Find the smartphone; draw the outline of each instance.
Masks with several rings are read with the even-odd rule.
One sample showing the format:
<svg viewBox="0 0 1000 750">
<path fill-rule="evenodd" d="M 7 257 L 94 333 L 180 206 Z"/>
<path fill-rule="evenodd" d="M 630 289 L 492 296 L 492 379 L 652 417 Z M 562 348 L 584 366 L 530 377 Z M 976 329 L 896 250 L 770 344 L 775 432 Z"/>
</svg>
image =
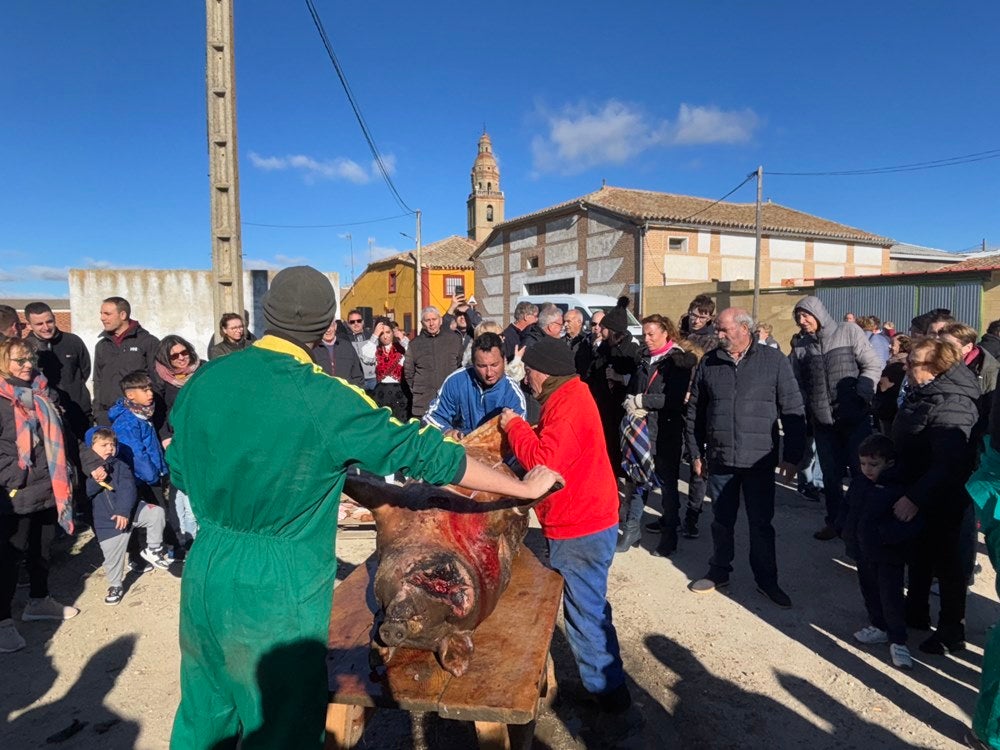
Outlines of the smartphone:
<svg viewBox="0 0 1000 750">
<path fill-rule="evenodd" d="M 463 285 L 459 285 L 455 287 L 454 294 L 456 296 L 460 296 L 458 295 L 464 296 L 465 292 L 464 287 Z"/>
</svg>

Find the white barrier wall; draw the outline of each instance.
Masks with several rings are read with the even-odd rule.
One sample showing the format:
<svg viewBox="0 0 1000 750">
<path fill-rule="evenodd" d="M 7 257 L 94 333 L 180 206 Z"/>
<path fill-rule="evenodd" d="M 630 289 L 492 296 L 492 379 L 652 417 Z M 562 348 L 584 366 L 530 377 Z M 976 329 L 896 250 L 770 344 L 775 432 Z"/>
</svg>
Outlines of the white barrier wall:
<svg viewBox="0 0 1000 750">
<path fill-rule="evenodd" d="M 92 351 L 102 330 L 99 317 L 101 302 L 108 297 L 119 296 L 128 300 L 132 309 L 132 316 L 146 329 L 159 338 L 169 334 L 177 334 L 188 340 L 195 348 L 200 357 L 207 358 L 208 345 L 216 331 L 218 321 L 213 314 L 213 289 L 210 271 L 130 269 L 113 270 L 72 269 L 69 274 L 70 306 L 73 317 L 73 332 L 81 337 Z M 260 305 L 274 271 L 255 270 L 244 272 L 244 296 L 250 317 L 249 328 L 257 336 L 261 336 L 265 327 Z M 339 273 L 327 273 L 336 292 L 339 312 Z"/>
</svg>

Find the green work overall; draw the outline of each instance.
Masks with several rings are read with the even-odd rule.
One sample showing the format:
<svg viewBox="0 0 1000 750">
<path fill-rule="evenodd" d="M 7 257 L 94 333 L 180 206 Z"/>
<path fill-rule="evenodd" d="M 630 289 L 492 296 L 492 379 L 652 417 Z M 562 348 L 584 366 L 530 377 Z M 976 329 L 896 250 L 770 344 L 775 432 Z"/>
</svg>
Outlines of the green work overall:
<svg viewBox="0 0 1000 750">
<path fill-rule="evenodd" d="M 361 391 L 315 367 L 301 346 L 268 334 L 249 349 L 205 364 L 181 391 L 170 416 L 176 433 L 167 453 L 172 482 L 188 495 L 201 528 L 184 567 L 180 609 L 181 696 L 170 744 L 176 750 L 196 750 L 235 747 L 239 739 L 243 748 L 321 748 L 328 692 L 325 662 L 327 634 L 336 569 L 334 546 L 338 506 L 346 468 L 354 465 L 382 476 L 399 470 L 437 484 L 452 482 L 465 471 L 464 449 L 437 431 L 392 419 L 389 409 L 378 409 Z"/>
<path fill-rule="evenodd" d="M 1000 453 L 991 447 L 987 437 L 987 446 L 981 457 L 980 465 L 967 484 L 967 490 L 975 502 L 981 530 L 984 535 L 988 554 L 994 569 L 1000 573 L 1000 506 Z M 980 692 L 973 720 L 973 729 L 976 735 L 991 747 L 1000 749 L 1000 627 L 994 625 L 985 648 L 982 667 Z M 997 578 L 997 590 L 1000 595 L 1000 574 Z"/>
</svg>

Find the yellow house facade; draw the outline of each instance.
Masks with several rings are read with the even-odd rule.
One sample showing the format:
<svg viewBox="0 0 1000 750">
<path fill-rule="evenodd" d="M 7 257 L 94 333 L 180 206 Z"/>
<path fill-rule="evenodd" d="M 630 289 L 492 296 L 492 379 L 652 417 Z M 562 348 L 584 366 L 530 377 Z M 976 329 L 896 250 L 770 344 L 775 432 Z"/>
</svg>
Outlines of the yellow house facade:
<svg viewBox="0 0 1000 750">
<path fill-rule="evenodd" d="M 415 268 L 415 254 L 412 250 L 371 263 L 342 297 L 341 306 L 341 318 L 349 310 L 356 308 L 373 316 L 385 316 L 398 322 L 408 335 L 412 335 L 420 312 L 416 309 Z M 464 237 L 452 236 L 422 247 L 421 254 L 423 307 L 432 306 L 444 314 L 451 305 L 456 291 L 462 287 L 467 297 L 472 295 L 475 287 L 474 264 L 468 259 L 477 247 L 475 241 Z"/>
</svg>

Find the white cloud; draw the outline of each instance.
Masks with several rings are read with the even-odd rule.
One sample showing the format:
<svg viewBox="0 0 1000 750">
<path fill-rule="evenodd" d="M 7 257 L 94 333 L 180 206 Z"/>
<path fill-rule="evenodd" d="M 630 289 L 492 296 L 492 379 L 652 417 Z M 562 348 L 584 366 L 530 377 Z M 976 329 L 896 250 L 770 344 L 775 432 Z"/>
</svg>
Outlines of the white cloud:
<svg viewBox="0 0 1000 750">
<path fill-rule="evenodd" d="M 40 265 L 28 265 L 20 268 L 21 274 L 21 279 L 26 280 L 49 281 L 58 281 L 63 282 L 67 281 L 69 271 L 68 267 L 56 267 Z"/>
<path fill-rule="evenodd" d="M 600 164 L 622 164 L 650 148 L 712 144 L 733 144 L 749 141 L 759 124 L 759 117 L 751 110 L 725 111 L 718 108 L 681 104 L 675 121 L 665 120 L 655 121 L 638 106 L 613 99 L 601 105 L 584 103 L 565 106 L 560 112 L 552 112 L 539 105 L 536 112 L 545 121 L 548 133 L 533 138 L 532 146 L 535 173 L 550 173 L 575 174 Z"/>
<path fill-rule="evenodd" d="M 88 257 L 84 257 L 83 260 L 85 267 L 89 269 L 104 269 L 119 268 L 123 266 L 118 266 L 111 261 L 107 260 L 101 260 Z"/>
<path fill-rule="evenodd" d="M 14 275 L 7 272 L 0 271 L 0 282 L 10 282 L 17 281 L 19 278 Z"/>
<path fill-rule="evenodd" d="M 275 262 L 281 265 L 281 267 L 303 265 L 308 263 L 308 259 L 303 256 L 290 256 L 282 254 L 275 254 Z"/>
<path fill-rule="evenodd" d="M 701 107 L 681 104 L 672 139 L 675 145 L 722 144 L 735 144 L 749 141 L 760 122 L 759 117 L 750 109 L 726 112 L 715 107 Z"/>
<path fill-rule="evenodd" d="M 290 170 L 299 172 L 307 183 L 312 183 L 318 180 L 344 180 L 357 184 L 365 184 L 380 176 L 374 161 L 367 170 L 355 161 L 344 157 L 322 160 L 307 155 L 271 156 L 263 156 L 254 152 L 249 152 L 249 160 L 252 165 L 264 171 L 286 171 Z M 392 154 L 382 155 L 382 161 L 387 171 L 391 174 L 395 171 L 395 158 Z"/>
<path fill-rule="evenodd" d="M 243 258 L 243 265 L 246 270 L 263 270 L 276 271 L 286 266 L 275 261 L 270 261 L 265 259 L 251 258 Z"/>
</svg>

